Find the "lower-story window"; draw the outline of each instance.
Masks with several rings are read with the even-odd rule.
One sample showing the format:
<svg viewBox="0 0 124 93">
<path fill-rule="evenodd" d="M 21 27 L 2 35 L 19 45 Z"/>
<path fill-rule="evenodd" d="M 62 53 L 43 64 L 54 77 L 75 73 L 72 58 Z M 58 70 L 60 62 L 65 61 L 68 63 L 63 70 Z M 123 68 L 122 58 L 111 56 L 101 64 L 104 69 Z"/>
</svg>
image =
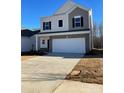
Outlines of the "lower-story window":
<svg viewBox="0 0 124 93">
<path fill-rule="evenodd" d="M 45 44 L 45 40 L 42 40 L 42 44 Z"/>
</svg>

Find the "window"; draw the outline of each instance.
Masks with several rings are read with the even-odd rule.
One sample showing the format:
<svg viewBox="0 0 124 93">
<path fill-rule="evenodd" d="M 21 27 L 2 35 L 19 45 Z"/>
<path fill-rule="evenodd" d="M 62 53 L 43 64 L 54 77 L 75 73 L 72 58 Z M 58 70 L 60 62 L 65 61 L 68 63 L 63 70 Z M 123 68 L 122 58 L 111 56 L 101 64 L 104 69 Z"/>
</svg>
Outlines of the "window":
<svg viewBox="0 0 124 93">
<path fill-rule="evenodd" d="M 72 19 L 73 23 L 73 27 L 83 27 L 83 17 L 79 16 L 76 16 Z"/>
<path fill-rule="evenodd" d="M 45 44 L 45 40 L 42 40 L 42 44 Z"/>
<path fill-rule="evenodd" d="M 43 30 L 50 30 L 51 28 L 51 22 L 43 22 Z"/>
<path fill-rule="evenodd" d="M 81 18 L 79 17 L 80 18 L 75 18 L 74 21 L 75 27 L 80 27 L 81 25 Z"/>
<path fill-rule="evenodd" d="M 63 26 L 63 20 L 59 20 L 58 23 L 60 28 L 61 27 Z"/>
</svg>

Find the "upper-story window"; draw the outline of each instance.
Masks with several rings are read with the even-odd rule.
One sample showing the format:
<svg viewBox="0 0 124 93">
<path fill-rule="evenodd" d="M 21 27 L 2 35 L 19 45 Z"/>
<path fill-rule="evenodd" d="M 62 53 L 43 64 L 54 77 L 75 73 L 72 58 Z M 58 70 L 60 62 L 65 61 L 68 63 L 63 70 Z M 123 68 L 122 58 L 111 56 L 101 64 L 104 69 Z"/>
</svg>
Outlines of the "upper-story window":
<svg viewBox="0 0 124 93">
<path fill-rule="evenodd" d="M 43 30 L 51 30 L 51 22 L 43 22 Z"/>
<path fill-rule="evenodd" d="M 63 25 L 63 20 L 59 20 L 58 23 L 59 27 L 62 27 Z"/>
<path fill-rule="evenodd" d="M 72 19 L 73 23 L 73 27 L 83 27 L 83 17 L 79 16 L 76 16 Z"/>
</svg>

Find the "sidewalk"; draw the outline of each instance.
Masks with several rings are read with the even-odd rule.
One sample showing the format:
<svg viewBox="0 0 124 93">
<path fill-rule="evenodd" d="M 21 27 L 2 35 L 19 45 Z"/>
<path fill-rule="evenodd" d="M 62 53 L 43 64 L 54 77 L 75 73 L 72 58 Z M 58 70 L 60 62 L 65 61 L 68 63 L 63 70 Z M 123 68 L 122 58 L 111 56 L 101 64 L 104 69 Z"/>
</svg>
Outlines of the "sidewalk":
<svg viewBox="0 0 124 93">
<path fill-rule="evenodd" d="M 62 84 L 58 87 L 57 88 L 53 93 L 102 93 L 103 89 L 102 90 L 103 86 L 104 85 L 95 84 L 85 83 L 74 81 L 65 80 Z"/>
</svg>

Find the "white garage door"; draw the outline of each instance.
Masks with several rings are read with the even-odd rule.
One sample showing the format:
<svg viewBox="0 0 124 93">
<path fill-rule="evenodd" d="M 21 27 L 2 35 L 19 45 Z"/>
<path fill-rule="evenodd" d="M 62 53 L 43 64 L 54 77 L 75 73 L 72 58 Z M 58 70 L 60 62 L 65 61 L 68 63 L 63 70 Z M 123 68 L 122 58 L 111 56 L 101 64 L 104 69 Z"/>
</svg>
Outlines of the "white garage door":
<svg viewBox="0 0 124 93">
<path fill-rule="evenodd" d="M 53 39 L 52 48 L 52 52 L 59 53 L 85 53 L 85 38 L 67 38 L 65 39 Z"/>
</svg>

